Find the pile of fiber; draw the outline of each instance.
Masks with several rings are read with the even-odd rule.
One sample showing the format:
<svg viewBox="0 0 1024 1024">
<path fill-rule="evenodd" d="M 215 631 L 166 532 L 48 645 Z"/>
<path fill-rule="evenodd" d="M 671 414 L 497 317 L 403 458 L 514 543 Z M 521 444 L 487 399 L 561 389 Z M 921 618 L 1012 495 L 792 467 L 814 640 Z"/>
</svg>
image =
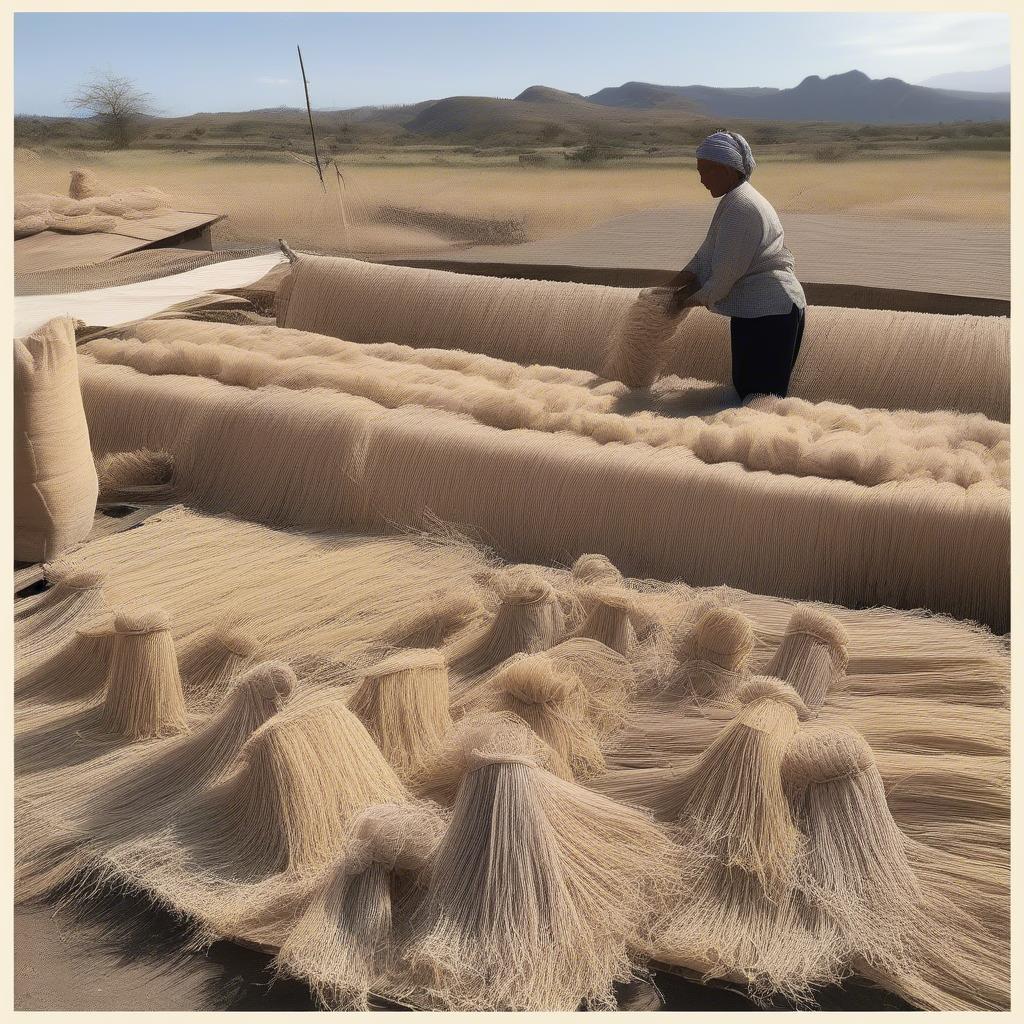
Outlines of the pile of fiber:
<svg viewBox="0 0 1024 1024">
<path fill-rule="evenodd" d="M 90 343 L 80 360 L 83 397 L 96 454 L 144 448 L 173 456 L 177 492 L 192 505 L 273 525 L 312 529 L 422 528 L 433 517 L 485 535 L 505 557 L 563 564 L 590 550 L 605 553 L 631 574 L 710 585 L 722 582 L 760 592 L 848 604 L 932 609 L 1007 628 L 1009 512 L 1005 482 L 1006 428 L 973 419 L 961 426 L 939 416 L 935 432 L 949 437 L 949 469 L 934 470 L 901 438 L 908 462 L 924 470 L 866 487 L 865 468 L 884 461 L 880 453 L 846 438 L 822 439 L 831 469 L 795 477 L 755 438 L 746 457 L 763 458 L 750 468 L 711 446 L 608 441 L 597 413 L 582 432 L 490 426 L 455 409 L 403 403 L 402 390 L 421 403 L 428 388 L 472 408 L 476 391 L 485 396 L 477 411 L 502 407 L 491 383 L 470 381 L 460 390 L 437 386 L 452 376 L 395 358 L 394 381 L 353 351 L 353 365 L 300 364 L 197 344 L 183 348 L 115 341 Z M 545 399 L 557 409 L 558 391 L 541 387 L 520 414 L 545 418 Z M 209 327 L 178 322 L 160 327 L 187 337 L 210 337 Z M 717 444 L 719 432 L 736 428 L 702 422 L 694 427 Z M 566 371 L 536 368 L 542 384 Z M 561 402 L 573 402 L 582 388 L 568 384 Z M 978 448 L 953 448 L 961 437 Z M 218 336 L 243 335 L 218 326 Z M 682 422 L 665 418 L 668 432 Z"/>
<path fill-rule="evenodd" d="M 870 979 L 924 1009 L 990 1009 L 1008 1006 L 1008 649 L 990 633 L 940 616 L 807 605 L 742 592 L 630 581 L 605 557 L 587 553 L 570 569 L 505 565 L 453 534 L 386 537 L 288 532 L 175 507 L 126 531 L 93 539 L 43 570 L 50 589 L 15 600 L 15 732 L 17 897 L 24 902 L 57 894 L 71 904 L 106 884 L 141 890 L 191 925 L 194 945 L 231 937 L 269 948 L 279 972 L 306 980 L 327 1008 L 365 1008 L 379 998 L 417 1007 L 459 1010 L 566 1010 L 615 1007 L 614 987 L 661 963 L 745 985 L 756 999 L 812 1003 L 818 990 L 853 974 Z M 156 453 L 124 453 L 105 473 L 123 489 L 167 466 Z"/>
<path fill-rule="evenodd" d="M 388 408 L 418 405 L 463 414 L 488 427 L 575 433 L 598 441 L 689 449 L 705 463 L 735 462 L 748 469 L 845 480 L 870 486 L 893 481 L 924 479 L 956 483 L 963 488 L 1009 488 L 1009 426 L 979 414 L 898 412 L 755 395 L 744 408 L 677 416 L 680 395 L 700 390 L 698 384 L 665 377 L 652 390 L 645 409 L 628 411 L 629 388 L 615 381 L 605 382 L 586 371 L 537 366 L 525 367 L 486 356 L 393 345 L 363 345 L 285 328 L 246 329 L 237 325 L 169 323 L 160 318 L 110 330 L 81 349 L 105 364 L 130 366 L 149 375 L 198 376 L 248 388 L 325 389 L 365 397 Z"/>
<path fill-rule="evenodd" d="M 105 190 L 93 173 L 85 169 L 73 170 L 68 198 L 33 192 L 16 196 L 14 214 L 14 238 L 19 239 L 47 230 L 73 234 L 114 231 L 121 220 L 142 220 L 170 213 L 170 198 L 156 188 L 145 186 L 115 191 Z"/>
<path fill-rule="evenodd" d="M 663 373 L 726 384 L 730 381 L 729 319 L 700 308 L 678 322 L 659 312 L 659 293 L 586 285 L 498 278 L 378 265 L 340 258 L 300 255 L 280 292 L 278 324 L 362 343 L 390 342 L 487 354 L 522 363 L 540 363 L 587 370 L 645 387 Z M 1009 417 L 1009 321 L 1004 318 L 816 307 L 808 310 L 806 330 L 789 394 L 809 400 L 846 402 L 860 407 L 975 412 L 1006 422 Z"/>
</svg>

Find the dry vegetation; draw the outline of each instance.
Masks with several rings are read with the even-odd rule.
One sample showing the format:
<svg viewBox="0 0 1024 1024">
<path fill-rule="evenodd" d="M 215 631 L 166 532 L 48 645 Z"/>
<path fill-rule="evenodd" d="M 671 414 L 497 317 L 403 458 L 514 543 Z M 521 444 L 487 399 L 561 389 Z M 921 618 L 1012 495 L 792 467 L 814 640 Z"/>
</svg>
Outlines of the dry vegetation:
<svg viewBox="0 0 1024 1024">
<path fill-rule="evenodd" d="M 711 205 L 694 172 L 692 159 L 676 156 L 575 167 L 564 162 L 522 167 L 514 154 L 494 154 L 486 159 L 429 147 L 419 152 L 360 154 L 341 165 L 345 183 L 342 208 L 336 177 L 330 171 L 328 195 L 322 194 L 314 169 L 285 153 L 258 160 L 214 155 L 152 151 L 100 152 L 18 149 L 15 161 L 16 192 L 66 192 L 70 168 L 84 164 L 94 169 L 111 188 L 146 183 L 167 192 L 181 208 L 225 213 L 229 218 L 215 229 L 217 246 L 266 244 L 281 236 L 298 245 L 326 251 L 407 252 L 434 250 L 455 243 L 486 242 L 487 237 L 472 237 L 473 219 L 522 224 L 527 238 L 538 239 L 573 232 L 618 215 L 656 207 Z M 1010 166 L 1006 153 L 899 155 L 827 163 L 811 158 L 763 159 L 755 182 L 781 212 L 862 215 L 873 220 L 899 219 L 1000 225 L 1008 223 Z M 389 206 L 400 213 L 389 219 L 380 209 Z M 451 214 L 450 227 L 436 215 Z M 401 208 L 419 213 L 403 219 Z"/>
</svg>

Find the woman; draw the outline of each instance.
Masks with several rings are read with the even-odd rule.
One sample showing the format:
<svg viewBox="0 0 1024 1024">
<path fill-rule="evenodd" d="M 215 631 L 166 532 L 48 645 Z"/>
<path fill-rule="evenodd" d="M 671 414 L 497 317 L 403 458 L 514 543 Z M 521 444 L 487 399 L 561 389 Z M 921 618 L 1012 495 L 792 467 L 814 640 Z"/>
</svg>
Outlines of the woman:
<svg viewBox="0 0 1024 1024">
<path fill-rule="evenodd" d="M 719 131 L 707 137 L 696 150 L 697 166 L 702 185 L 719 201 L 705 239 L 688 265 L 668 285 L 676 290 L 674 308 L 702 305 L 731 318 L 732 380 L 741 400 L 754 393 L 786 395 L 803 334 L 806 302 L 801 286 L 795 277 L 793 256 L 784 244 L 783 228 L 773 207 L 748 181 L 756 165 L 746 140 L 736 132 Z"/>
</svg>

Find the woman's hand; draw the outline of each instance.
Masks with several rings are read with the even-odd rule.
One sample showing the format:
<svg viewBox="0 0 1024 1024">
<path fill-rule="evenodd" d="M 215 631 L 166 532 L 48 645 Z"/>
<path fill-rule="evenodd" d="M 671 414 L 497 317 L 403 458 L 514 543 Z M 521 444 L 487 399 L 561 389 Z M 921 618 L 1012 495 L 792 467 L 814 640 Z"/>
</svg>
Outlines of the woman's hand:
<svg viewBox="0 0 1024 1024">
<path fill-rule="evenodd" d="M 667 307 L 668 311 L 671 315 L 675 315 L 681 312 L 688 304 L 687 300 L 700 289 L 700 283 L 696 276 L 691 274 L 690 279 L 681 285 L 670 289 L 673 293 Z"/>
</svg>

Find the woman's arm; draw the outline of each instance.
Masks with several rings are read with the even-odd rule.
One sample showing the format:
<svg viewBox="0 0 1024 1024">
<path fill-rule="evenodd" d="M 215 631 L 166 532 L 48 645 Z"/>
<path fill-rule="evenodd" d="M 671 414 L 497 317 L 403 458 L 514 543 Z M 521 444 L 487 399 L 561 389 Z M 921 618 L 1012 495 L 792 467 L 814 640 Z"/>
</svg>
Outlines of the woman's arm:
<svg viewBox="0 0 1024 1024">
<path fill-rule="evenodd" d="M 756 210 L 741 208 L 737 210 L 726 211 L 721 221 L 711 260 L 711 274 L 703 286 L 691 292 L 681 303 L 686 306 L 712 306 L 726 297 L 739 279 L 748 271 L 761 246 L 763 239 L 763 226 Z"/>
</svg>

